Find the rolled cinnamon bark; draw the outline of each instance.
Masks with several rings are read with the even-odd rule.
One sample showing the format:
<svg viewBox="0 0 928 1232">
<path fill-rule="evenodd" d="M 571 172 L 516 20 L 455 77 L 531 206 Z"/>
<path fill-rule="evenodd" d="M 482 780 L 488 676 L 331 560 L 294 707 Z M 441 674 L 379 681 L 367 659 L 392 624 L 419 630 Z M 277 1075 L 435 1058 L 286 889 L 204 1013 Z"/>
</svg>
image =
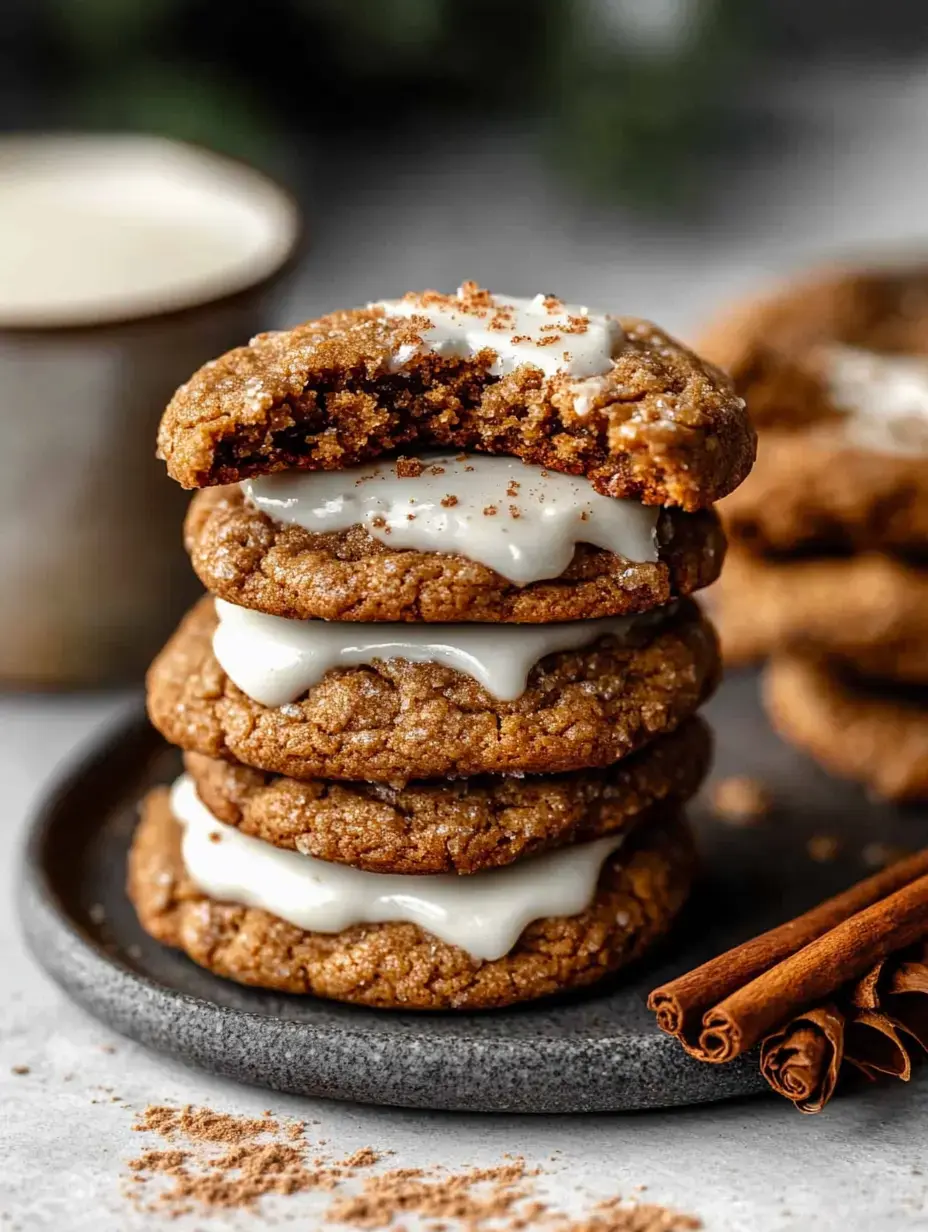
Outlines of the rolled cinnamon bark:
<svg viewBox="0 0 928 1232">
<path fill-rule="evenodd" d="M 705 1014 L 695 1056 L 719 1064 L 735 1058 L 796 1013 L 833 994 L 840 986 L 858 978 L 894 951 L 907 947 L 928 933 L 928 876 L 922 876 L 846 919 L 744 985 Z"/>
<path fill-rule="evenodd" d="M 800 1111 L 811 1113 L 821 1111 L 833 1094 L 842 1061 L 854 1066 L 872 1080 L 884 1074 L 907 1082 L 912 1072 L 911 1040 L 928 1049 L 928 945 L 923 941 L 876 964 L 848 990 L 842 990 L 838 1003 L 829 1002 L 800 1014 L 762 1042 L 760 1069 L 772 1089 L 792 1101 Z"/>
<path fill-rule="evenodd" d="M 886 989 L 880 998 L 896 1023 L 924 1049 L 928 1052 L 928 946 L 922 945 L 920 954 L 904 960 L 894 967 L 886 983 Z"/>
<path fill-rule="evenodd" d="M 871 906 L 928 872 L 928 848 L 894 864 L 812 909 L 807 913 L 737 947 L 653 991 L 647 1005 L 657 1013 L 658 1026 L 667 1033 L 678 1037 L 685 1048 L 701 1059 L 728 1060 L 729 1056 L 705 1057 L 700 1042 L 704 1016 L 715 1006 L 787 958 L 795 954 L 856 913 Z M 765 1029 L 770 1030 L 790 1015 L 784 1014 Z"/>
<path fill-rule="evenodd" d="M 906 1044 L 900 1035 L 897 1025 L 889 1015 L 879 1010 L 861 1009 L 845 1025 L 845 1059 L 872 1080 L 883 1074 L 907 1081 L 911 1078 L 911 1060 Z"/>
<path fill-rule="evenodd" d="M 835 1005 L 830 1003 L 815 1008 L 794 1019 L 783 1029 L 764 1040 L 761 1051 L 760 1072 L 774 1091 L 788 1099 L 803 1113 L 818 1113 L 828 1103 L 835 1089 L 844 1054 L 845 1017 Z"/>
</svg>

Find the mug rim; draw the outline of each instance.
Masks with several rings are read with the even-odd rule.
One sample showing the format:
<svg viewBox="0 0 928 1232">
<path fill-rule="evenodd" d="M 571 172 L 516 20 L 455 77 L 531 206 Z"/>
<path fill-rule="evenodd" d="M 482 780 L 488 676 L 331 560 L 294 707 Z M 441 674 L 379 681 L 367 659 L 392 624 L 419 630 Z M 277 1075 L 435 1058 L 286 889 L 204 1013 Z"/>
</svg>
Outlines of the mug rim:
<svg viewBox="0 0 928 1232">
<path fill-rule="evenodd" d="M 48 321 L 4 319 L 0 314 L 0 336 L 37 339 L 51 335 L 73 336 L 110 330 L 129 330 L 155 322 L 172 324 L 214 308 L 233 306 L 253 296 L 256 291 L 270 289 L 289 275 L 305 253 L 308 243 L 306 221 L 294 192 L 279 180 L 256 168 L 242 158 L 218 152 L 202 144 L 146 132 L 105 132 L 47 131 L 36 133 L 9 133 L 0 135 L 0 152 L 18 145 L 25 147 L 75 140 L 94 144 L 121 143 L 171 147 L 195 158 L 204 164 L 211 163 L 248 176 L 275 195 L 287 214 L 289 226 L 281 253 L 263 273 L 234 283 L 228 290 L 213 291 L 175 306 L 134 309 L 94 315 L 89 310 L 86 319 L 61 320 L 50 311 Z"/>
</svg>

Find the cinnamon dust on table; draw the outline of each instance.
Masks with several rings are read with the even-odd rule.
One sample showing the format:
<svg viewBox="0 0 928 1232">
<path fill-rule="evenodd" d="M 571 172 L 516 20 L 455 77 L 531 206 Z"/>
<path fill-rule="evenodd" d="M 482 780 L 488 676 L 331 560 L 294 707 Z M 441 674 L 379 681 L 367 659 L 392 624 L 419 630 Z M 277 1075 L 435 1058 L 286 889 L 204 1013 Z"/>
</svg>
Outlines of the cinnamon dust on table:
<svg viewBox="0 0 928 1232">
<path fill-rule="evenodd" d="M 316 1189 L 330 1190 L 361 1167 L 372 1166 L 381 1157 L 368 1147 L 336 1165 L 310 1163 L 307 1157 L 309 1147 L 303 1122 L 284 1123 L 270 1115 L 254 1118 L 231 1115 L 204 1108 L 151 1105 L 138 1118 L 132 1128 L 137 1132 L 157 1135 L 169 1145 L 166 1149 L 147 1149 L 127 1164 L 135 1185 L 145 1187 L 131 1194 L 137 1204 L 147 1211 L 177 1217 L 183 1214 L 253 1207 L 267 1195 L 290 1195 Z"/>
<path fill-rule="evenodd" d="M 145 1149 L 127 1164 L 126 1193 L 140 1210 L 172 1219 L 193 1213 L 201 1217 L 233 1209 L 258 1210 L 263 1197 L 319 1190 L 333 1194 L 320 1217 L 326 1226 L 401 1232 L 405 1219 L 427 1220 L 431 1232 L 522 1232 L 536 1228 L 554 1232 L 685 1232 L 702 1227 L 701 1220 L 657 1205 L 614 1197 L 598 1202 L 579 1220 L 551 1207 L 537 1191 L 541 1168 L 530 1167 L 522 1157 L 507 1155 L 499 1165 L 450 1171 L 440 1167 L 373 1170 L 391 1153 L 366 1146 L 340 1159 L 318 1154 L 323 1138 L 312 1142 L 306 1135 L 306 1123 L 275 1118 L 269 1112 L 259 1118 L 235 1116 L 204 1108 L 152 1105 L 139 1115 L 132 1129 L 160 1138 L 163 1146 Z"/>
<path fill-rule="evenodd" d="M 233 1145 L 268 1133 L 275 1134 L 280 1130 L 279 1123 L 268 1114 L 260 1118 L 247 1118 L 220 1113 L 206 1108 L 195 1108 L 189 1105 L 180 1108 L 164 1105 L 149 1105 L 139 1117 L 133 1127 L 136 1132 L 153 1132 L 168 1140 L 178 1136 L 194 1142 L 211 1142 Z"/>
</svg>

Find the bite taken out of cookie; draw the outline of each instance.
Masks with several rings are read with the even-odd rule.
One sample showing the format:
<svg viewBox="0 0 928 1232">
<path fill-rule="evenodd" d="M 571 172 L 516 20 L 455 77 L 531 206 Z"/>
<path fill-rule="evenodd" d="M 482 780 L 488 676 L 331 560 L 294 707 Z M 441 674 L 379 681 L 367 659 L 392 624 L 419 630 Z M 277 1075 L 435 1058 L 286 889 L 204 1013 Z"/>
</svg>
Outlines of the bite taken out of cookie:
<svg viewBox="0 0 928 1232">
<path fill-rule="evenodd" d="M 704 509 L 733 489 L 748 474 L 755 452 L 754 434 L 742 400 L 722 372 L 646 321 L 591 312 L 544 294 L 528 300 L 496 295 L 465 282 L 454 296 L 428 291 L 325 316 L 288 330 L 265 334 L 205 365 L 176 393 L 163 416 L 157 445 L 172 477 L 188 488 L 232 483 L 285 470 L 341 470 L 393 452 L 447 447 L 510 456 L 568 474 L 585 476 L 599 494 L 691 510 Z"/>
</svg>

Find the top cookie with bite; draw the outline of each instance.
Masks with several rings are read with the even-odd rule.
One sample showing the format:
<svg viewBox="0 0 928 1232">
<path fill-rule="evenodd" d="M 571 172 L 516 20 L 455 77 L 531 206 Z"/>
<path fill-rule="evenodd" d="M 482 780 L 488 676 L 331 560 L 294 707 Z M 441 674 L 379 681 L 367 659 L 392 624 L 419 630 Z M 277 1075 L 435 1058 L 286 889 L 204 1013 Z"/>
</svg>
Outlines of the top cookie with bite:
<svg viewBox="0 0 928 1232">
<path fill-rule="evenodd" d="M 705 508 L 735 488 L 750 471 L 756 442 L 743 402 L 723 373 L 644 320 L 593 314 L 546 295 L 523 301 L 494 295 L 466 282 L 453 297 L 432 292 L 410 293 L 401 300 L 331 314 L 286 331 L 263 334 L 205 365 L 174 395 L 161 421 L 157 448 L 172 477 L 188 489 L 227 484 L 288 469 L 341 470 L 400 449 L 448 446 L 510 456 L 587 478 L 600 494 L 692 510 Z"/>
</svg>

